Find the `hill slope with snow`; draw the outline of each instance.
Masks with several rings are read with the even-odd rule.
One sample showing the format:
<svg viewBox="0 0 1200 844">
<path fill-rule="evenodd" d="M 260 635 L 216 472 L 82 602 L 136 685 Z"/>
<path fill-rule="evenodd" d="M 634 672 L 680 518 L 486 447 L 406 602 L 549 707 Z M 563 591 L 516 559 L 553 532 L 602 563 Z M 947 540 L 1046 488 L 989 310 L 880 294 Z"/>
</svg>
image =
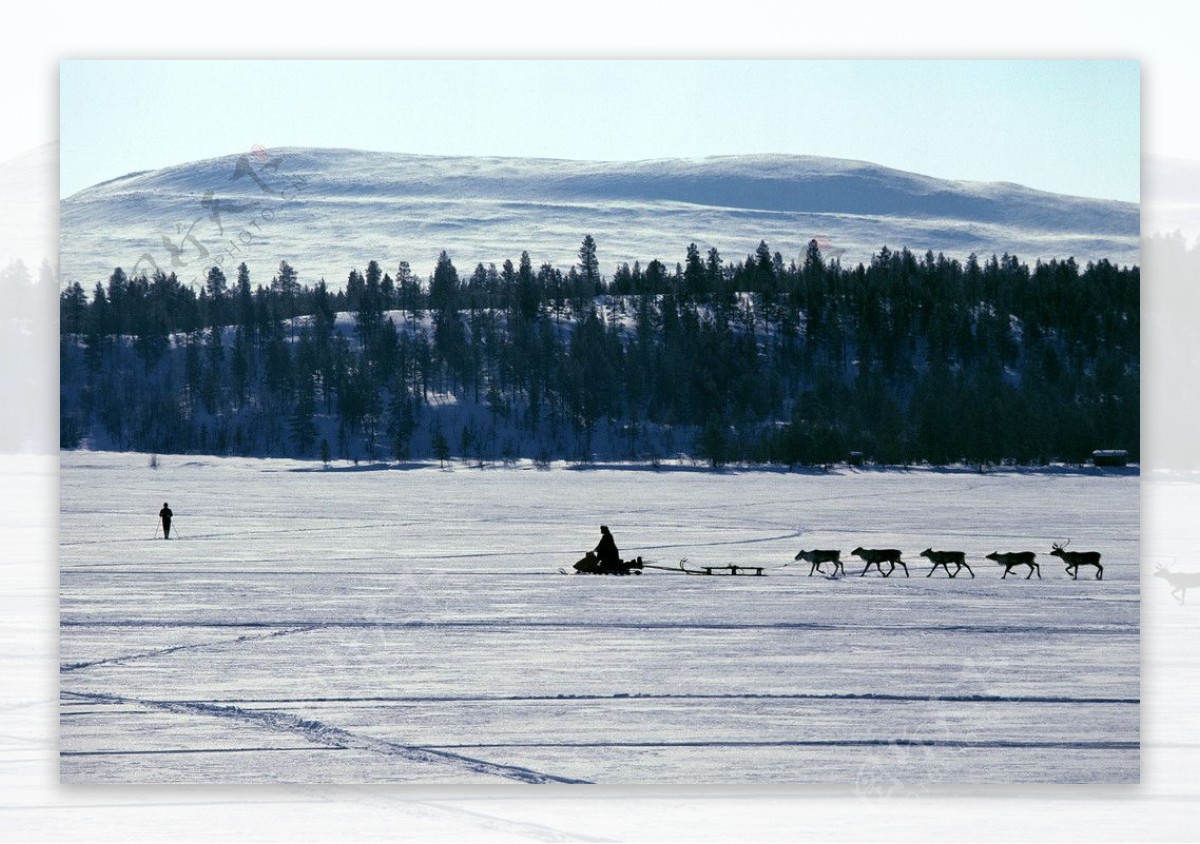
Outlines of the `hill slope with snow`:
<svg viewBox="0 0 1200 844">
<path fill-rule="evenodd" d="M 333 149 L 282 148 L 251 155 L 233 155 L 123 176 L 78 192 L 61 202 L 61 278 L 90 288 L 117 267 L 174 270 L 184 282 L 195 281 L 216 261 L 230 271 L 244 259 L 255 283 L 266 283 L 284 258 L 299 270 L 301 281 L 342 285 L 349 270 L 375 259 L 392 272 L 405 259 L 419 276 L 428 273 L 443 248 L 466 272 L 477 263 L 515 261 L 527 249 L 534 263 L 574 264 L 582 236 L 593 234 L 605 275 L 620 262 L 682 261 L 688 244 L 717 248 L 726 260 L 741 260 L 763 240 L 789 260 L 800 255 L 810 238 L 819 238 L 827 257 L 840 256 L 844 262 L 865 261 L 882 246 L 939 251 L 953 257 L 1009 252 L 1030 263 L 1038 258 L 1108 259 L 1123 264 L 1138 262 L 1139 210 L 1135 204 L 1049 194 L 1012 184 L 939 180 L 863 162 L 803 156 L 765 155 L 623 162 L 588 162 L 544 159 L 441 157 Z"/>
</svg>

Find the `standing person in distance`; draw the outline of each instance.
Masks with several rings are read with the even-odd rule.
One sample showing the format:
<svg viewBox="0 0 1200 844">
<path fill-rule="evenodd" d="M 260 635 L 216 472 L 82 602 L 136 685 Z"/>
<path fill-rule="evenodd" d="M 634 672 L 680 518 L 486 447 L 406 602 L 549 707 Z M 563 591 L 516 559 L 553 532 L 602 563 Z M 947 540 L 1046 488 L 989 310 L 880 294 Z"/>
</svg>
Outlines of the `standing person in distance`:
<svg viewBox="0 0 1200 844">
<path fill-rule="evenodd" d="M 164 539 L 169 539 L 171 524 L 173 513 L 165 501 L 159 513 L 162 525 Z"/>
</svg>

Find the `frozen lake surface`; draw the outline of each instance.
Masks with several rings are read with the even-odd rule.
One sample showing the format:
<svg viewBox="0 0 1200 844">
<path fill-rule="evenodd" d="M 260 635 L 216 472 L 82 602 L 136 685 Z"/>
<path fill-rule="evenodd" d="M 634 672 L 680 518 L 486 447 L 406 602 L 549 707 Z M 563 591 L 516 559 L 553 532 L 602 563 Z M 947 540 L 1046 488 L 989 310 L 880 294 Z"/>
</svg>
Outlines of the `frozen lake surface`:
<svg viewBox="0 0 1200 844">
<path fill-rule="evenodd" d="M 872 794 L 923 782 L 1138 782 L 1139 773 L 1139 479 L 1135 473 L 836 470 L 827 474 L 605 468 L 333 468 L 298 461 L 170 456 L 151 469 L 147 455 L 65 452 L 61 470 L 61 775 L 64 782 L 743 783 L 835 782 Z M 624 556 L 692 566 L 740 564 L 767 567 L 766 577 L 692 577 L 654 570 L 638 577 L 563 576 L 559 573 L 597 543 L 600 523 L 610 525 Z M 901 548 L 913 577 L 866 575 L 849 551 L 857 546 Z M 1049 547 L 1069 539 L 1072 549 L 1102 551 L 1105 578 L 1070 580 Z M 1043 580 L 1007 577 L 984 554 L 1012 550 L 1037 550 Z M 791 562 L 800 548 L 841 548 L 847 577 L 808 577 L 809 564 Z M 926 548 L 964 550 L 977 578 L 949 579 L 918 554 Z M 176 514 L 172 541 L 156 538 L 156 512 L 167 500 Z"/>
</svg>

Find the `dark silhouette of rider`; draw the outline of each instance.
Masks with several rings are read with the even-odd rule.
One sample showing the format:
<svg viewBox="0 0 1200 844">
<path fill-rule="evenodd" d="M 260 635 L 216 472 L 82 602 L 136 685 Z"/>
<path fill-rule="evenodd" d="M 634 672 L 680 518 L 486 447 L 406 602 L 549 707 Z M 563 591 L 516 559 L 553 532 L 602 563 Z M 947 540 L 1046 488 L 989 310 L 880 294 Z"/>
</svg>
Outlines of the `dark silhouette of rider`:
<svg viewBox="0 0 1200 844">
<path fill-rule="evenodd" d="M 171 524 L 173 513 L 165 501 L 163 507 L 159 513 L 162 524 L 164 539 L 169 539 Z"/>
<path fill-rule="evenodd" d="M 621 562 L 618 549 L 614 539 L 607 526 L 602 525 L 600 528 L 602 536 L 600 541 L 594 550 L 598 557 L 601 566 L 615 568 L 620 566 Z"/>
</svg>

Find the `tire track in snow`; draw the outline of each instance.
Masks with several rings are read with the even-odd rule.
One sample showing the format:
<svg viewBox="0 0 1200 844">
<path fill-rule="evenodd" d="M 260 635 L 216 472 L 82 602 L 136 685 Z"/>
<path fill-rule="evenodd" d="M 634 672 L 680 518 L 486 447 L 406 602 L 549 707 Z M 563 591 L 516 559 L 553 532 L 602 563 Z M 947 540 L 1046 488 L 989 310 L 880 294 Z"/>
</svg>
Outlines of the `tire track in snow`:
<svg viewBox="0 0 1200 844">
<path fill-rule="evenodd" d="M 493 620 L 399 621 L 344 621 L 300 622 L 287 620 L 237 621 L 232 622 L 135 619 L 62 621 L 60 627 L 138 628 L 183 627 L 305 628 L 304 632 L 321 630 L 358 629 L 405 629 L 472 630 L 498 628 L 511 631 L 524 629 L 578 631 L 632 630 L 723 631 L 831 631 L 903 633 L 912 632 L 934 632 L 972 634 L 1041 635 L 1077 634 L 1084 635 L 1138 635 L 1139 623 L 1108 622 L 1088 626 L 1078 625 L 919 624 L 906 623 L 886 624 L 815 622 L 705 622 L 603 621 L 527 621 L 506 617 Z"/>
<path fill-rule="evenodd" d="M 99 693 L 63 692 L 67 696 L 98 703 L 135 705 L 172 713 L 227 718 L 274 731 L 298 736 L 316 745 L 341 749 L 351 749 L 400 758 L 423 764 L 447 765 L 474 773 L 530 784 L 564 783 L 569 784 L 591 784 L 586 780 L 559 776 L 517 766 L 505 765 L 447 751 L 409 745 L 363 736 L 311 719 L 304 719 L 287 713 L 268 710 L 246 710 L 236 706 L 210 704 L 193 701 L 172 701 L 146 700 Z"/>
<path fill-rule="evenodd" d="M 818 494 L 799 496 L 790 495 L 785 498 L 775 495 L 739 503 L 739 507 L 752 511 L 759 507 L 780 504 L 791 506 L 816 502 L 820 503 L 849 500 L 857 501 L 866 498 L 896 497 L 900 494 L 893 489 L 874 492 L 857 492 L 831 496 Z M 700 504 L 672 507 L 670 512 L 704 512 L 727 513 L 728 509 L 727 504 L 707 502 Z M 940 495 L 956 495 L 977 490 L 982 487 L 982 483 L 974 482 L 951 486 L 940 487 L 930 493 Z M 653 513 L 660 512 L 660 508 L 632 508 L 620 512 L 634 514 Z"/>
<path fill-rule="evenodd" d="M 144 756 L 167 756 L 201 754 L 205 755 L 214 754 L 258 753 L 265 752 L 313 752 L 318 749 L 307 747 L 284 747 L 262 746 L 262 747 L 230 748 L 205 747 L 193 748 L 180 748 L 149 750 L 116 750 L 94 751 L 60 751 L 59 756 L 64 757 Z M 336 751 L 344 748 L 328 747 L 323 750 Z"/>
<path fill-rule="evenodd" d="M 557 557 L 573 556 L 582 553 L 578 546 L 567 549 L 550 549 L 499 551 L 475 551 L 445 554 L 423 554 L 419 556 L 403 556 L 391 553 L 366 557 L 357 556 L 332 559 L 344 562 L 359 562 L 367 560 L 388 560 L 398 562 L 444 561 L 504 557 L 518 557 L 547 556 Z M 803 529 L 793 529 L 784 534 L 761 537 L 709 542 L 704 547 L 736 546 L 789 540 L 799 538 L 803 533 Z M 130 566 L 127 561 L 108 563 L 92 563 L 62 566 L 64 571 L 74 571 L 92 569 L 102 569 L 108 566 Z M 641 546 L 645 550 L 659 550 L 677 548 L 694 547 L 694 543 L 688 544 L 675 544 Z M 70 545 L 100 544 L 100 540 L 76 543 L 63 543 L 63 547 Z M 134 540 L 112 540 L 113 543 L 152 541 L 138 539 Z M 271 562 L 275 558 L 258 558 L 256 562 Z M 268 533 L 293 533 L 298 531 L 272 531 Z M 332 528 L 313 528 L 307 530 L 332 530 Z M 194 537 L 198 539 L 212 538 L 213 535 Z"/>
<path fill-rule="evenodd" d="M 79 670 L 107 664 L 120 664 L 132 661 L 151 658 L 191 650 L 198 650 L 246 642 L 264 640 L 317 630 L 320 628 L 308 625 L 280 630 L 275 630 L 268 633 L 242 635 L 235 638 L 181 645 L 97 660 L 60 664 L 60 675 Z"/>
<path fill-rule="evenodd" d="M 877 492 L 858 492 L 839 495 L 813 495 L 792 497 L 782 500 L 789 508 L 816 502 L 822 504 L 841 501 L 858 501 L 869 498 L 897 497 L 898 493 L 894 490 L 881 490 Z M 670 513 L 690 512 L 695 513 L 711 512 L 722 518 L 728 515 L 728 506 L 723 502 L 670 508 Z M 936 491 L 936 495 L 957 495 L 972 492 L 982 487 L 981 483 L 970 483 L 959 486 L 940 488 Z M 747 512 L 754 512 L 757 507 L 781 503 L 781 499 L 775 496 L 738 505 Z M 751 518 L 738 525 L 751 524 L 766 525 L 777 528 L 788 527 L 776 520 Z M 659 509 L 644 508 L 625 511 L 631 514 L 658 513 Z M 674 525 L 674 520 L 663 524 Z"/>
<path fill-rule="evenodd" d="M 790 530 L 783 534 L 766 537 L 739 539 L 724 541 L 716 541 L 705 543 L 704 548 L 748 545 L 797 539 L 804 534 L 803 528 Z M 696 543 L 675 543 L 671 544 L 643 546 L 644 550 L 660 550 L 678 548 L 694 548 Z"/>
<path fill-rule="evenodd" d="M 1001 740 L 961 740 L 906 738 L 881 738 L 877 739 L 791 740 L 769 741 L 728 741 L 590 742 L 553 742 L 456 744 L 437 745 L 438 748 L 475 749 L 536 748 L 541 749 L 592 748 L 776 748 L 799 747 L 836 747 L 840 748 L 879 747 L 914 747 L 964 749 L 1061 749 L 1084 750 L 1138 750 L 1142 745 L 1137 741 L 1105 740 L 1082 740 L 1078 741 L 1060 740 L 1041 741 Z"/>
<path fill-rule="evenodd" d="M 302 527 L 266 530 L 255 530 L 225 533 L 190 534 L 176 538 L 178 543 L 219 539 L 235 539 L 239 541 L 252 536 L 290 535 L 298 533 L 358 530 L 370 528 L 394 528 L 411 526 L 413 522 L 355 525 L 340 524 L 326 527 Z M 379 559 L 426 559 L 445 560 L 493 557 L 568 555 L 580 553 L 579 546 L 557 549 L 477 551 L 449 554 L 422 555 L 418 557 L 405 557 L 395 554 L 386 554 L 375 557 L 352 557 L 348 560 Z M 163 541 L 155 537 L 127 537 L 108 539 L 79 540 L 59 543 L 60 548 L 102 545 L 142 544 Z M 751 544 L 794 539 L 804 534 L 803 528 L 794 528 L 781 535 L 706 543 L 705 547 Z M 679 544 L 641 547 L 652 549 L 686 547 Z M 776 522 L 761 522 L 774 527 L 784 527 Z M 104 565 L 91 562 L 91 566 Z M 745 527 L 741 523 L 735 527 Z"/>
<path fill-rule="evenodd" d="M 192 541 L 218 539 L 242 540 L 246 537 L 268 535 L 284 535 L 300 533 L 358 530 L 373 528 L 398 528 L 409 527 L 416 523 L 410 520 L 405 522 L 376 523 L 372 522 L 358 524 L 339 522 L 328 526 L 298 527 L 205 533 L 177 535 L 176 541 L 185 543 Z M 59 542 L 60 548 L 112 544 L 124 544 L 152 542 L 159 543 L 163 541 L 155 537 L 132 537 L 93 539 Z M 306 518 L 297 521 L 308 522 Z"/>
<path fill-rule="evenodd" d="M 528 703 L 532 702 L 569 703 L 578 701 L 637 702 L 649 700 L 712 701 L 732 700 L 745 701 L 868 701 L 934 703 L 1001 703 L 1083 705 L 1107 704 L 1136 705 L 1141 701 L 1136 697 L 1086 697 L 1047 695 L 932 694 L 928 695 L 873 692 L 799 693 L 632 693 L 533 695 L 417 696 L 387 696 L 237 699 L 204 701 L 213 704 L 239 703 L 244 704 L 381 703 L 501 703 L 505 702 Z"/>
<path fill-rule="evenodd" d="M 128 566 L 126 562 L 91 566 L 76 566 L 60 569 L 61 574 L 83 575 L 101 572 L 106 576 L 131 576 L 135 577 L 162 576 L 177 580 L 183 577 L 210 577 L 218 575 L 246 577 L 267 575 L 282 577 L 330 577 L 330 569 L 292 569 L 264 568 L 242 569 L 211 569 L 204 567 L 187 568 L 181 565 L 168 569 L 143 569 L 111 568 L 107 566 Z M 360 576 L 380 579 L 426 577 L 431 575 L 461 577 L 465 576 L 557 578 L 561 574 L 555 569 L 476 569 L 455 570 L 450 576 L 442 569 L 397 570 L 375 569 L 339 569 L 336 573 L 340 576 Z M 355 558 L 351 562 L 377 558 Z M 335 563 L 343 560 L 329 558 Z"/>
</svg>

